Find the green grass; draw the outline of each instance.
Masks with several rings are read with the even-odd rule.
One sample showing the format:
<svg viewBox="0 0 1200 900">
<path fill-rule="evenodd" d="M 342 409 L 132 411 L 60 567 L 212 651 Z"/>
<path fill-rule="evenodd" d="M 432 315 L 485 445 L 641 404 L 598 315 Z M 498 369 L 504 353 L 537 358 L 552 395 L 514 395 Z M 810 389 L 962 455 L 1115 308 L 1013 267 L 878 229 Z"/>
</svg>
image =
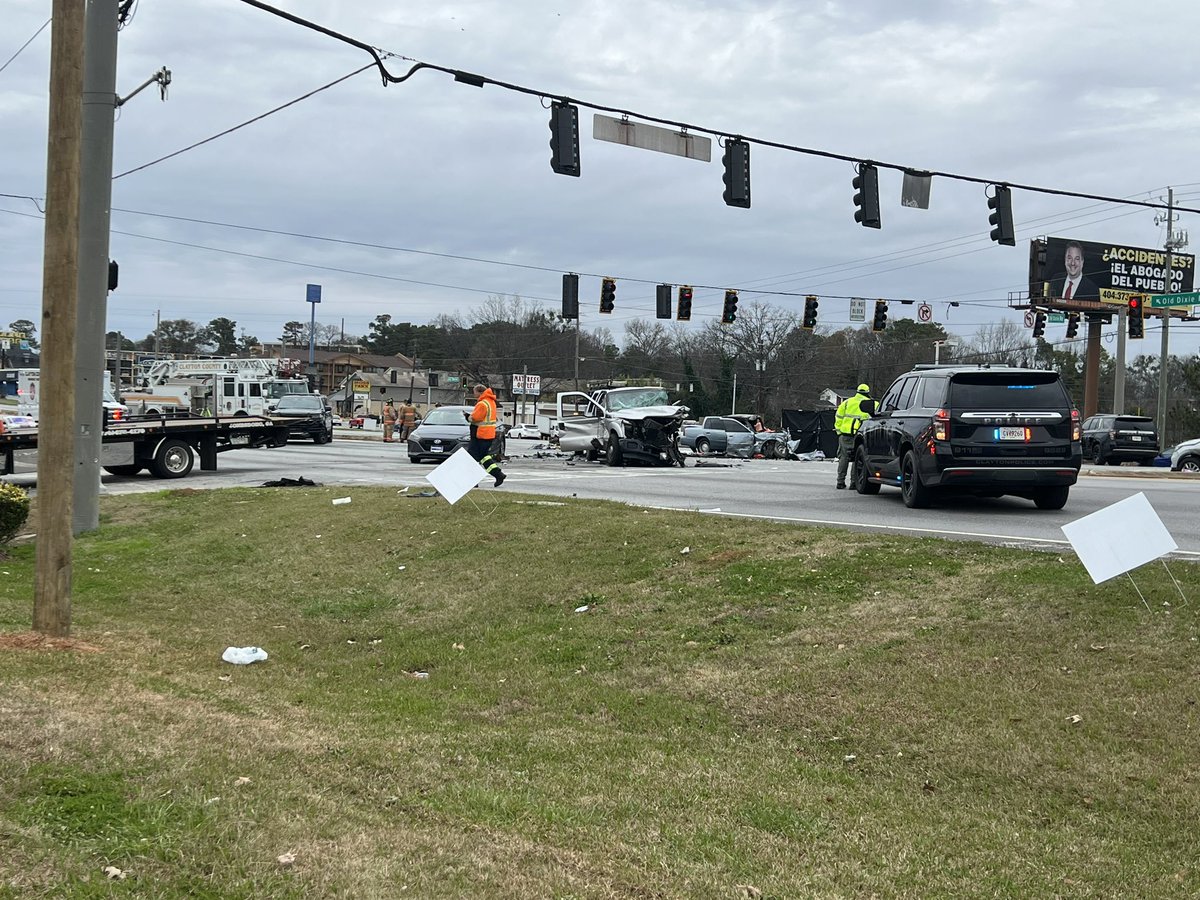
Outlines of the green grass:
<svg viewBox="0 0 1200 900">
<path fill-rule="evenodd" d="M 481 509 L 368 489 L 179 491 L 103 499 L 101 528 L 75 542 L 73 604 L 75 650 L 0 650 L 0 897 L 738 897 L 754 886 L 766 897 L 1192 897 L 1199 894 L 1197 672 L 1200 603 L 1183 605 L 1161 565 L 1134 573 L 1152 611 L 1120 580 L 1095 587 L 1072 556 L 572 502 L 560 507 L 526 505 L 517 494 L 489 494 Z M 0 646 L 30 627 L 35 548 L 17 545 L 0 565 Z M 271 660 L 244 668 L 219 661 L 226 645 L 262 645 Z M 1198 567 L 1170 564 L 1187 597 L 1196 597 Z M 106 880 L 107 865 L 125 870 L 125 881 Z"/>
</svg>

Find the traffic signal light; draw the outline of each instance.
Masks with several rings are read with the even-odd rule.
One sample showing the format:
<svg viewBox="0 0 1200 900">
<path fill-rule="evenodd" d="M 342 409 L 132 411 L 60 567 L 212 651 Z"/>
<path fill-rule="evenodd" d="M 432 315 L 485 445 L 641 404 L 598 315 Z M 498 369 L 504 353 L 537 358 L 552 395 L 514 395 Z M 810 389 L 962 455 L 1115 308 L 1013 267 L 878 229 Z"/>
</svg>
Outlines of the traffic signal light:
<svg viewBox="0 0 1200 900">
<path fill-rule="evenodd" d="M 110 260 L 108 268 L 108 275 L 107 290 L 110 292 L 115 291 L 118 285 L 119 269 L 118 263 L 114 260 Z"/>
<path fill-rule="evenodd" d="M 671 286 L 668 284 L 660 284 L 656 290 L 656 318 L 661 319 L 671 319 Z"/>
<path fill-rule="evenodd" d="M 602 282 L 599 313 L 611 314 L 614 310 L 615 306 L 615 301 L 616 285 L 614 279 L 605 277 Z"/>
<path fill-rule="evenodd" d="M 1128 338 L 1133 339 L 1144 339 L 1144 298 L 1140 296 L 1134 296 L 1129 298 L 1127 306 L 1128 330 Z"/>
<path fill-rule="evenodd" d="M 1043 337 L 1047 318 L 1045 312 L 1036 312 L 1032 335 L 1036 339 Z"/>
<path fill-rule="evenodd" d="M 989 223 L 994 226 L 990 233 L 990 239 L 1002 245 L 1015 246 L 1015 237 L 1011 205 L 1011 191 L 1007 185 L 995 185 L 995 195 L 988 199 L 988 208 L 994 211 L 989 215 Z"/>
<path fill-rule="evenodd" d="M 732 324 L 736 319 L 736 315 L 738 300 L 738 295 L 736 290 L 728 290 L 725 292 L 723 312 L 721 320 L 722 324 Z"/>
<path fill-rule="evenodd" d="M 692 297 L 693 291 L 691 286 L 683 285 L 678 288 L 676 320 L 681 321 L 689 321 L 691 317 L 692 301 Z"/>
<path fill-rule="evenodd" d="M 882 300 L 877 300 L 875 304 L 874 315 L 872 325 L 872 332 L 878 332 L 883 331 L 886 327 L 888 315 L 888 305 L 886 301 Z"/>
<path fill-rule="evenodd" d="M 551 117 L 549 125 L 551 131 L 550 146 L 552 151 L 551 158 L 552 169 L 555 173 L 574 176 L 580 176 L 580 160 L 578 118 L 578 108 L 571 104 L 556 101 L 551 103 Z"/>
<path fill-rule="evenodd" d="M 817 321 L 819 301 L 817 296 L 806 296 L 804 313 L 802 321 L 802 327 L 807 330 L 814 330 Z"/>
<path fill-rule="evenodd" d="M 571 273 L 562 275 L 562 319 L 579 319 L 578 287 L 579 283 L 579 275 Z"/>
<path fill-rule="evenodd" d="M 878 189 L 878 170 L 876 166 L 867 163 L 859 164 L 857 176 L 853 179 L 852 184 L 856 191 L 854 195 L 854 203 L 856 207 L 855 220 L 865 227 L 881 228 Z"/>
<path fill-rule="evenodd" d="M 1077 338 L 1080 321 L 1080 317 L 1078 313 L 1070 313 L 1067 318 L 1066 339 L 1073 339 Z"/>
<path fill-rule="evenodd" d="M 748 208 L 751 206 L 750 183 L 750 147 L 748 143 L 739 139 L 731 139 L 726 142 L 723 156 L 725 189 L 723 195 L 726 205 Z"/>
</svg>

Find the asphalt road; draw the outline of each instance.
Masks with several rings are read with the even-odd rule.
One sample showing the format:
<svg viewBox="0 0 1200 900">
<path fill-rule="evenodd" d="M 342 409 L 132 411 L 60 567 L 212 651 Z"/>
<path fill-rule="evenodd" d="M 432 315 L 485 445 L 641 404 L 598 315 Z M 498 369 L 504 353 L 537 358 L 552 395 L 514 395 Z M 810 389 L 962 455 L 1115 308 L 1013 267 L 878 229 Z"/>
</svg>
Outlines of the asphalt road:
<svg viewBox="0 0 1200 900">
<path fill-rule="evenodd" d="M 877 496 L 860 496 L 852 490 L 834 491 L 834 461 L 689 460 L 687 469 L 607 468 L 601 464 L 558 457 L 533 458 L 531 441 L 511 441 L 505 469 L 509 477 L 501 491 L 620 501 L 636 505 L 820 525 L 976 540 L 1025 547 L 1068 547 L 1060 526 L 1143 491 L 1179 546 L 1182 557 L 1200 559 L 1200 477 L 1172 475 L 1162 470 L 1086 466 L 1063 511 L 1040 511 L 1023 498 L 948 498 L 934 509 L 910 510 L 904 506 L 898 490 L 886 488 Z M 424 477 L 434 466 L 409 464 L 403 445 L 340 435 L 329 445 L 294 443 L 279 449 L 239 450 L 219 455 L 217 473 L 205 473 L 196 468 L 185 480 L 165 481 L 143 474 L 128 479 L 105 475 L 102 491 L 114 494 L 185 487 L 196 488 L 255 486 L 284 477 L 304 477 L 321 484 L 430 487 Z"/>
</svg>

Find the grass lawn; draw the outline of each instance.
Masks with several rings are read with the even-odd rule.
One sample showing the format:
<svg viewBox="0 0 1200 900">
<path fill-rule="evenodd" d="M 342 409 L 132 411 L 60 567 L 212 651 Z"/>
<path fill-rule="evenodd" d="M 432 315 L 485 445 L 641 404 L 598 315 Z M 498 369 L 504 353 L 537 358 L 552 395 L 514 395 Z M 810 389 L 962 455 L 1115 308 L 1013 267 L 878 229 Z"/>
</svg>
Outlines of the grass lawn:
<svg viewBox="0 0 1200 900">
<path fill-rule="evenodd" d="M 504 492 L 480 492 L 454 506 L 385 489 L 289 489 L 169 492 L 102 499 L 102 527 L 75 542 L 72 647 L 23 649 L 32 617 L 34 547 L 18 543 L 0 563 L 0 897 L 417 897 L 421 898 L 1194 897 L 1200 895 L 1199 567 L 1172 562 L 1186 605 L 1159 564 L 1136 571 L 1149 613 L 1125 579 L 1094 587 L 1074 556 L 655 511 L 595 502 L 551 503 Z M 244 668 L 220 661 L 226 646 L 263 646 L 271 659 Z"/>
</svg>

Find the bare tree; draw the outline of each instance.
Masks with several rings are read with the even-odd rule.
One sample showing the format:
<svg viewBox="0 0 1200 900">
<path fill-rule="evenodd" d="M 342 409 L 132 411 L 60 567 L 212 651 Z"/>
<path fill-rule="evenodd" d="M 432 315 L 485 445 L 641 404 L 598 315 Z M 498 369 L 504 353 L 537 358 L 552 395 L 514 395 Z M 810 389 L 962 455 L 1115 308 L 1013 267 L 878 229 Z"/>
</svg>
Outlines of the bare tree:
<svg viewBox="0 0 1200 900">
<path fill-rule="evenodd" d="M 960 349 L 958 356 L 962 361 L 999 364 L 1004 365 L 1024 365 L 1034 356 L 1035 345 L 1023 328 L 1011 321 L 1006 320 L 998 323 L 991 323 L 980 326 L 972 339 Z"/>
</svg>

